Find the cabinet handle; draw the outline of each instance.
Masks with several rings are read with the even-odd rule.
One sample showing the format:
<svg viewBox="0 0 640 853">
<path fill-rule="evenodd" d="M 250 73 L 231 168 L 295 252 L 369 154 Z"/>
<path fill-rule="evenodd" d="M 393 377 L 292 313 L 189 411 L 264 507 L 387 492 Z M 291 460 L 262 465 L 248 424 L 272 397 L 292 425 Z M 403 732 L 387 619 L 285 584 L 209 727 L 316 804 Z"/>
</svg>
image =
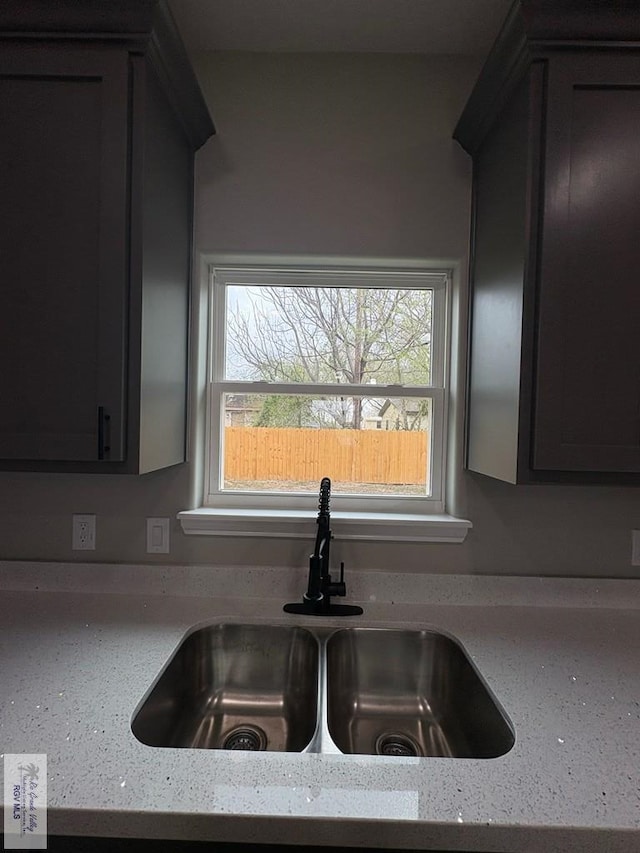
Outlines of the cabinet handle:
<svg viewBox="0 0 640 853">
<path fill-rule="evenodd" d="M 105 411 L 105 407 L 99 405 L 98 410 L 98 459 L 103 461 L 110 451 L 110 415 Z"/>
</svg>

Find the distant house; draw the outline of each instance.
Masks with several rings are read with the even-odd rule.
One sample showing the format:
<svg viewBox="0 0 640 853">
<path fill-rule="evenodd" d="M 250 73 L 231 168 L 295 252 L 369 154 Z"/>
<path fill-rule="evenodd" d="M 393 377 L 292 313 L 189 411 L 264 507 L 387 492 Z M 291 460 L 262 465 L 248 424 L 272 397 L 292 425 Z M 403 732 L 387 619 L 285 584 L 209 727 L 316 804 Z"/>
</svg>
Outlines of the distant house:
<svg viewBox="0 0 640 853">
<path fill-rule="evenodd" d="M 239 427 L 252 426 L 255 422 L 256 417 L 262 408 L 262 404 L 256 402 L 253 395 L 241 394 L 229 394 L 226 398 L 224 411 L 225 415 L 225 426 Z"/>
<path fill-rule="evenodd" d="M 419 399 L 397 398 L 391 399 L 387 398 L 376 414 L 368 414 L 363 420 L 363 429 L 402 430 L 423 430 L 427 428 L 429 420 L 424 401 Z"/>
</svg>

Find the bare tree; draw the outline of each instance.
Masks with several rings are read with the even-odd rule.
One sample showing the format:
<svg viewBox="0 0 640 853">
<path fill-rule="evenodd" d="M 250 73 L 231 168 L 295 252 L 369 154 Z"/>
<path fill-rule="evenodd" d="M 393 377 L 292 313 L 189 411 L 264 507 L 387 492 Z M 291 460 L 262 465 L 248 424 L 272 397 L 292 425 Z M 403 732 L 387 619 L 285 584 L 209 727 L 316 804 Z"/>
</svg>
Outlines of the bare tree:
<svg viewBox="0 0 640 853">
<path fill-rule="evenodd" d="M 228 358 L 238 374 L 250 378 L 289 383 L 302 382 L 361 385 L 366 384 L 424 384 L 429 381 L 430 363 L 431 291 L 403 289 L 284 286 L 247 287 L 248 304 L 230 310 L 228 318 Z M 362 422 L 363 397 L 348 396 L 343 401 L 346 405 L 324 407 L 322 420 L 333 418 L 336 426 L 360 429 Z"/>
</svg>

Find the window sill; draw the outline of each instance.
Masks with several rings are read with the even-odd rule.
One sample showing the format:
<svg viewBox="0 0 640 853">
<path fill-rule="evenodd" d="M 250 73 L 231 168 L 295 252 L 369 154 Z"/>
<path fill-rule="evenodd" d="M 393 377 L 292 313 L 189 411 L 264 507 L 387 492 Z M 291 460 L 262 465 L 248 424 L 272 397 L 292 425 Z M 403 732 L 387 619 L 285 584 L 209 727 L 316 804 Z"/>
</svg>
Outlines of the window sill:
<svg viewBox="0 0 640 853">
<path fill-rule="evenodd" d="M 473 526 L 470 521 L 454 517 L 444 513 L 430 515 L 333 511 L 331 516 L 334 537 L 338 540 L 389 541 L 460 543 L 465 540 L 468 530 Z M 316 513 L 306 510 L 223 509 L 202 507 L 197 509 L 180 512 L 177 516 L 186 535 L 224 536 L 244 536 L 312 539 L 315 535 L 314 525 Z"/>
</svg>

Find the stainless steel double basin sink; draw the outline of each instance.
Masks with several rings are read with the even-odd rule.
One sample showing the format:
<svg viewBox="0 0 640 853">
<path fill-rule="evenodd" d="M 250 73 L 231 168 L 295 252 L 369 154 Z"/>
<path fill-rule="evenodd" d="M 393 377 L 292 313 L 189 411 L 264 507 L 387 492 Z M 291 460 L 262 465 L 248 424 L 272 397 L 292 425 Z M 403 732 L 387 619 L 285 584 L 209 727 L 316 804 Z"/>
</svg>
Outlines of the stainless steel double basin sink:
<svg viewBox="0 0 640 853">
<path fill-rule="evenodd" d="M 402 630 L 382 628 L 339 628 L 220 623 L 195 630 L 184 638 L 147 693 L 133 717 L 132 730 L 138 741 L 153 747 L 162 747 L 459 758 L 495 758 L 508 752 L 514 744 L 513 727 L 460 643 L 447 635 L 433 630 Z"/>
</svg>

